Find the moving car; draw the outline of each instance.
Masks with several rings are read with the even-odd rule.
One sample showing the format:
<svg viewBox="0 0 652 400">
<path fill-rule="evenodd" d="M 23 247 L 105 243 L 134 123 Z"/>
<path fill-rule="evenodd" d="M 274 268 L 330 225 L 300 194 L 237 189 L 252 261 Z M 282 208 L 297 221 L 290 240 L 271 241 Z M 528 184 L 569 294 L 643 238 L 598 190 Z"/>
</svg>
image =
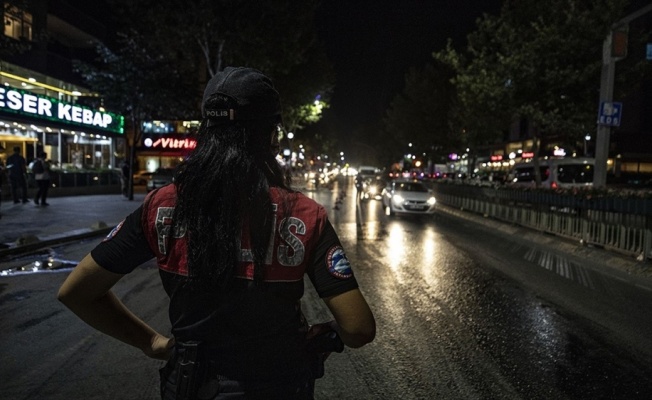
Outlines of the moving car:
<svg viewBox="0 0 652 400">
<path fill-rule="evenodd" d="M 364 201 L 372 199 L 377 200 L 382 200 L 382 191 L 386 185 L 385 181 L 379 176 L 375 176 L 375 177 L 364 180 L 360 189 L 359 196 L 360 194 L 360 199 Z"/>
<path fill-rule="evenodd" d="M 374 179 L 380 173 L 380 169 L 372 166 L 361 166 L 357 169 L 357 173 L 355 179 L 355 185 L 358 192 L 362 192 L 365 182 L 368 182 Z"/>
<path fill-rule="evenodd" d="M 434 194 L 422 181 L 398 179 L 389 183 L 382 191 L 382 200 L 386 215 L 392 216 L 400 214 L 427 215 L 431 215 L 435 213 L 436 200 Z"/>
<path fill-rule="evenodd" d="M 175 168 L 159 168 L 150 176 L 147 182 L 146 187 L 148 193 L 156 189 L 171 183 L 174 181 L 174 176 Z"/>
</svg>

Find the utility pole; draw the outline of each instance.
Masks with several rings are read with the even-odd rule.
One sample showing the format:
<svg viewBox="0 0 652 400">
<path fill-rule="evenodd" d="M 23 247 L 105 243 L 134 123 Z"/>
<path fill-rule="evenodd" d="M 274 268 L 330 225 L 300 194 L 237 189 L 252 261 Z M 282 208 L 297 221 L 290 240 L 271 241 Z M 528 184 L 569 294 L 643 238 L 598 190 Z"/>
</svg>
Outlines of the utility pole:
<svg viewBox="0 0 652 400">
<path fill-rule="evenodd" d="M 611 30 L 603 42 L 603 61 L 601 73 L 600 100 L 600 108 L 604 104 L 611 104 L 613 99 L 613 91 L 615 71 L 615 62 L 626 56 L 626 36 L 625 37 L 625 54 L 614 54 L 614 46 L 622 43 L 614 42 L 622 38 L 623 35 L 627 35 L 628 24 L 633 20 L 651 11 L 652 11 L 652 4 L 649 4 L 613 24 Z M 593 185 L 596 189 L 606 187 L 607 159 L 608 161 L 610 143 L 611 125 L 607 124 L 603 124 L 598 121 L 596 141 L 594 174 Z"/>
</svg>

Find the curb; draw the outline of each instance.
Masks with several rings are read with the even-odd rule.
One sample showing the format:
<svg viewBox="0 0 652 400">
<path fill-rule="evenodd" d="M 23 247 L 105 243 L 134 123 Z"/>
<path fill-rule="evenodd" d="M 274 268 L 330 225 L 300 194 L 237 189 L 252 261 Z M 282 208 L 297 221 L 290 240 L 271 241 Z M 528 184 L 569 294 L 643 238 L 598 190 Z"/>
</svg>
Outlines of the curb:
<svg viewBox="0 0 652 400">
<path fill-rule="evenodd" d="M 584 260 L 590 262 L 592 268 L 599 268 L 605 271 L 611 271 L 619 276 L 635 280 L 641 279 L 640 283 L 652 290 L 652 265 L 644 261 L 639 261 L 633 258 L 606 249 L 582 245 L 580 242 L 571 240 L 557 235 L 551 235 L 526 227 L 486 217 L 480 214 L 463 210 L 443 204 L 438 204 L 438 211 L 450 216 L 461 219 L 490 228 L 508 237 L 516 236 L 520 239 L 535 246 L 548 248 L 566 256 Z"/>
<path fill-rule="evenodd" d="M 25 254 L 45 247 L 82 239 L 90 238 L 103 235 L 107 235 L 115 226 L 106 226 L 93 229 L 94 228 L 85 228 L 51 236 L 21 245 L 18 245 L 0 250 L 0 259 L 5 257 Z"/>
</svg>

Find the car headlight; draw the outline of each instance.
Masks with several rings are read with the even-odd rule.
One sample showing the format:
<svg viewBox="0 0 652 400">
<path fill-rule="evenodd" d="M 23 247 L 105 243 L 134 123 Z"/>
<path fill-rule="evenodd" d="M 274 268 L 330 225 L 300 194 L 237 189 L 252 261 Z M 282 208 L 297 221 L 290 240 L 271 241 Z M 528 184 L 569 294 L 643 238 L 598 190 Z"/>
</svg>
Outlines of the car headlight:
<svg viewBox="0 0 652 400">
<path fill-rule="evenodd" d="M 369 188 L 369 192 L 370 194 L 374 194 L 374 196 L 377 192 L 377 188 L 372 186 L 372 187 Z"/>
<path fill-rule="evenodd" d="M 435 197 L 430 197 L 427 201 L 427 203 L 431 206 L 435 204 L 436 202 L 436 201 Z"/>
<path fill-rule="evenodd" d="M 400 195 L 398 194 L 394 194 L 396 195 L 393 195 L 392 199 L 395 203 L 399 204 L 403 203 L 405 199 Z"/>
</svg>

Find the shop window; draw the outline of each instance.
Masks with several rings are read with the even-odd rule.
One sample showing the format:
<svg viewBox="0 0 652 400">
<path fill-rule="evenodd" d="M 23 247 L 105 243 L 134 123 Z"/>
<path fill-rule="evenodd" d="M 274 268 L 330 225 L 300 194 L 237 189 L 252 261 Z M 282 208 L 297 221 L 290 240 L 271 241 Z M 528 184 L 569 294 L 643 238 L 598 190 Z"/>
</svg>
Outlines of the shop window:
<svg viewBox="0 0 652 400">
<path fill-rule="evenodd" d="M 19 40 L 21 39 L 32 40 L 32 15 L 16 7 L 12 6 L 4 10 L 4 34 L 15 39 Z"/>
</svg>

